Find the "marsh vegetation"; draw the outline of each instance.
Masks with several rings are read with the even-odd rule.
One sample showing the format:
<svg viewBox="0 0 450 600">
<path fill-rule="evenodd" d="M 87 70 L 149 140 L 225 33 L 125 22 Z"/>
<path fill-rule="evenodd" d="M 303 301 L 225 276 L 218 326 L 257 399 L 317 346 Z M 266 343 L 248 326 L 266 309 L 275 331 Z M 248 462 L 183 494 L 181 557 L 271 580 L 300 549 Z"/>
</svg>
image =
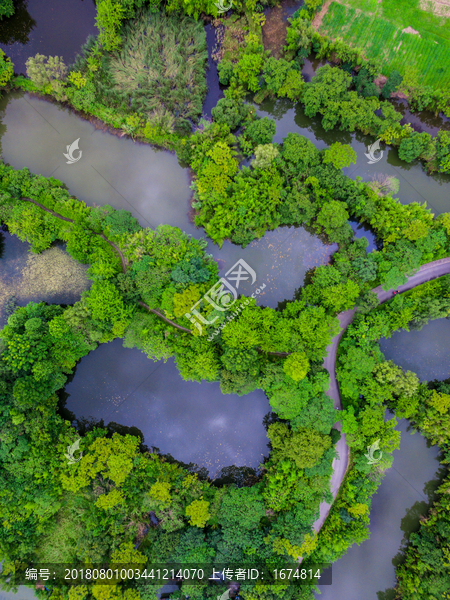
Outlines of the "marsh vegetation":
<svg viewBox="0 0 450 600">
<path fill-rule="evenodd" d="M 110 106 L 137 113 L 147 120 L 162 122 L 170 129 L 174 128 L 186 132 L 191 131 L 191 122 L 197 120 L 202 111 L 202 103 L 207 91 L 205 72 L 207 58 L 206 37 L 203 25 L 186 16 L 169 16 L 147 12 L 123 27 L 123 43 L 121 48 L 110 56 L 104 56 L 93 82 L 104 103 Z"/>
</svg>

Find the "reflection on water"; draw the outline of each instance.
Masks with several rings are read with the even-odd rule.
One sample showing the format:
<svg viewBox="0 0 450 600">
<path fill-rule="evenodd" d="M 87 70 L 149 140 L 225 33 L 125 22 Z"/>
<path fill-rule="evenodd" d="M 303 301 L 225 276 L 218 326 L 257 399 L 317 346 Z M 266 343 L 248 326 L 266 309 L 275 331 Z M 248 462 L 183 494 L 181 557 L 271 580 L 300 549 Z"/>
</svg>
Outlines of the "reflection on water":
<svg viewBox="0 0 450 600">
<path fill-rule="evenodd" d="M 277 130 L 274 141 L 280 143 L 289 132 L 296 132 L 306 137 L 320 149 L 324 148 L 337 141 L 346 144 L 350 144 L 357 153 L 357 162 L 349 167 L 343 169 L 343 173 L 354 179 L 359 176 L 364 181 L 369 182 L 379 174 L 396 177 L 401 182 L 397 196 L 402 204 L 408 204 L 414 201 L 427 204 L 435 215 L 450 211 L 450 175 L 440 174 L 427 175 L 419 161 L 409 164 L 399 159 L 397 148 L 386 146 L 383 150 L 383 156 L 377 163 L 369 165 L 366 155 L 367 147 L 375 141 L 374 137 L 364 135 L 359 132 L 353 133 L 337 130 L 325 131 L 321 124 L 322 117 L 318 116 L 312 119 L 305 115 L 303 107 L 299 104 L 295 105 L 286 99 L 280 100 L 266 99 L 261 105 L 257 112 L 262 116 L 268 115 L 276 119 Z"/>
<path fill-rule="evenodd" d="M 450 319 L 437 319 L 430 322 L 419 331 L 412 330 L 408 332 L 404 330 L 394 332 L 390 338 L 380 340 L 380 348 L 387 360 L 392 360 L 406 370 L 410 370 L 417 374 L 420 380 L 424 381 L 437 379 L 442 380 L 450 377 L 450 357 L 448 352 L 450 335 Z"/>
<path fill-rule="evenodd" d="M 22 94 L 12 94 L 0 100 L 4 132 L 1 139 L 3 159 L 16 168 L 28 167 L 32 172 L 55 177 L 65 183 L 71 193 L 91 206 L 109 204 L 118 209 L 130 210 L 143 226 L 155 227 L 165 223 L 178 227 L 197 238 L 205 237 L 203 229 L 196 228 L 189 218 L 189 171 L 180 166 L 175 155 L 98 130 L 89 122 L 56 105 Z M 307 269 L 326 263 L 337 245 L 327 246 L 301 228 L 281 228 L 267 234 L 244 249 L 225 241 L 222 249 L 209 241 L 208 250 L 219 262 L 222 276 L 241 257 L 257 272 L 257 284 L 265 282 L 266 286 L 261 302 L 268 306 L 275 306 L 284 299 L 291 299 L 302 284 Z M 68 165 L 63 155 L 66 145 L 79 138 L 82 157 L 77 163 Z M 241 293 L 252 293 L 251 287 L 243 287 Z"/>
<path fill-rule="evenodd" d="M 154 227 L 165 222 L 180 227 L 189 234 L 197 230 L 188 220 L 188 201 L 190 193 L 187 170 L 181 168 L 175 156 L 168 152 L 155 150 L 148 145 L 136 143 L 129 139 L 121 138 L 96 129 L 93 125 L 60 106 L 18 92 L 0 99 L 0 108 L 5 112 L 2 120 L 6 130 L 1 137 L 2 158 L 16 168 L 28 167 L 32 172 L 54 177 L 64 182 L 71 193 L 89 205 L 107 203 L 115 208 L 130 210 L 140 221 L 141 225 Z M 67 164 L 65 157 L 66 146 L 78 138 L 82 156 L 76 164 Z"/>
<path fill-rule="evenodd" d="M 276 308 L 280 301 L 293 299 L 297 290 L 303 286 L 306 273 L 314 267 L 328 263 L 331 256 L 337 249 L 337 244 L 325 245 L 315 236 L 300 227 L 284 227 L 266 233 L 262 239 L 253 241 L 244 249 L 229 242 L 225 242 L 220 250 L 210 242 L 206 251 L 212 253 L 219 265 L 219 273 L 222 277 L 230 267 L 242 257 L 255 271 L 258 276 L 254 285 L 249 281 L 240 283 L 239 293 L 249 296 L 265 282 L 266 287 L 257 298 L 257 304 Z"/>
<path fill-rule="evenodd" d="M 381 242 L 380 244 L 380 248 L 377 244 L 377 240 L 375 235 L 373 231 L 365 224 L 361 224 L 356 221 L 348 221 L 352 228 L 353 233 L 355 238 L 359 239 L 364 238 L 368 241 L 368 245 L 365 252 L 369 253 L 381 248 Z"/>
<path fill-rule="evenodd" d="M 436 488 L 439 470 L 438 451 L 436 447 L 428 447 L 425 439 L 419 434 L 410 435 L 408 431 L 408 422 L 402 419 L 396 428 L 401 431 L 401 444 L 399 450 L 394 451 L 394 462 L 392 467 L 387 471 L 382 483 L 372 501 L 370 516 L 370 538 L 359 545 L 353 545 L 345 555 L 333 565 L 333 585 L 320 587 L 321 595 L 316 597 L 321 600 L 379 600 L 388 600 L 393 597 L 390 592 L 383 592 L 395 585 L 395 566 L 400 558 L 396 556 L 402 545 L 404 534 L 408 536 L 418 529 L 418 509 L 422 508 L 427 513 L 430 491 Z M 378 595 L 381 590 L 383 595 Z"/>
<path fill-rule="evenodd" d="M 0 232 L 0 329 L 5 324 L 7 316 L 7 307 L 9 303 L 16 301 L 17 305 L 24 306 L 31 301 L 37 302 L 44 301 L 57 304 L 72 304 L 79 300 L 83 291 L 91 286 L 91 282 L 86 275 L 87 266 L 79 263 L 70 257 L 64 250 L 62 245 L 53 246 L 40 254 L 31 254 L 29 243 L 20 241 L 17 237 L 5 232 Z"/>
<path fill-rule="evenodd" d="M 25 45 L 29 43 L 31 30 L 36 27 L 36 22 L 28 12 L 28 0 L 17 0 L 14 4 L 15 11 L 13 16 L 9 18 L 3 18 L 0 22 L 0 43 L 1 47 L 8 55 L 11 59 L 13 54 L 13 43 Z M 18 67 L 16 67 L 16 72 L 18 71 Z"/>
<path fill-rule="evenodd" d="M 419 434 L 409 435 L 407 420 L 400 420 L 398 428 L 402 433 L 400 450 L 394 452 L 393 468 L 389 469 L 372 503 L 370 531 L 372 536 L 360 546 L 353 546 L 345 556 L 333 565 L 333 586 L 321 588 L 320 600 L 378 600 L 390 600 L 394 597 L 391 589 L 395 584 L 394 566 L 403 558 L 400 553 L 411 533 L 418 530 L 420 516 L 426 513 L 440 478 L 434 474 L 439 469 L 437 446 L 427 447 L 426 439 Z M 430 322 L 419 331 L 397 331 L 388 339 L 380 340 L 380 347 L 386 359 L 416 373 L 422 381 L 437 379 L 441 380 L 450 377 L 450 361 L 448 353 L 448 341 L 450 333 L 450 320 L 439 319 Z"/>
<path fill-rule="evenodd" d="M 138 427 L 143 434 L 147 447 L 156 446 L 163 453 L 169 453 L 176 459 L 186 463 L 193 462 L 206 467 L 212 477 L 222 468 L 231 465 L 257 467 L 268 453 L 266 432 L 262 424 L 263 418 L 271 409 L 266 396 L 260 389 L 242 397 L 222 394 L 218 383 L 200 383 L 183 381 L 172 358 L 167 363 L 150 361 L 145 354 L 136 349 L 124 349 L 120 339 L 101 346 L 79 362 L 74 379 L 65 387 L 68 395 L 66 407 L 78 417 L 90 417 L 104 420 L 105 424 L 112 421 L 121 425 Z"/>
<path fill-rule="evenodd" d="M 89 35 L 97 35 L 98 31 L 95 25 L 96 6 L 93 0 L 20 0 L 15 2 L 15 13 L 11 18 L 0 20 L 0 46 L 11 60 L 16 73 L 26 74 L 26 59 L 37 54 L 56 56 L 61 56 L 67 65 L 72 62 Z"/>
</svg>

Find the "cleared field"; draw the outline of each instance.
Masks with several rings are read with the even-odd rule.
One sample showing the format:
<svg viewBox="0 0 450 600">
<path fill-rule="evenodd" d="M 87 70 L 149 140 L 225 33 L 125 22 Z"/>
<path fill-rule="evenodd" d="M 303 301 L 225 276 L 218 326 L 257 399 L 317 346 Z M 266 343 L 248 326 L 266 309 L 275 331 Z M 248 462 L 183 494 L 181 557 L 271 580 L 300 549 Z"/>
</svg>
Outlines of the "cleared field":
<svg viewBox="0 0 450 600">
<path fill-rule="evenodd" d="M 383 63 L 383 73 L 387 75 L 395 69 L 404 74 L 407 67 L 412 66 L 417 67 L 420 83 L 437 88 L 447 87 L 450 82 L 450 20 L 444 16 L 437 16 L 431 12 L 431 1 L 429 13 L 414 7 L 414 1 L 406 3 L 404 12 L 402 0 L 396 0 L 396 11 L 391 15 L 393 4 L 390 0 L 384 0 L 380 3 L 375 0 L 350 0 L 351 6 L 345 6 L 335 2 L 331 3 L 319 28 L 320 33 L 328 35 L 333 38 L 339 37 L 354 47 L 362 48 L 368 58 L 380 58 Z M 408 28 L 419 33 L 403 31 Z"/>
</svg>

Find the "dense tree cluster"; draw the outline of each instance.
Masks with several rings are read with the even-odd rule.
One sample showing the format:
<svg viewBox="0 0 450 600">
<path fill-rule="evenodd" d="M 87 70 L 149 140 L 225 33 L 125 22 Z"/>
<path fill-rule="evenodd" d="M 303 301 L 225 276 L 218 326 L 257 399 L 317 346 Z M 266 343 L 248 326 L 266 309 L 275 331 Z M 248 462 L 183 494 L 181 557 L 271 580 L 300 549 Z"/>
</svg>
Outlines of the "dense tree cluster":
<svg viewBox="0 0 450 600">
<path fill-rule="evenodd" d="M 395 298 L 366 314 L 360 312 L 346 331 L 340 345 L 337 370 L 341 394 L 345 409 L 341 412 L 342 422 L 352 454 L 352 467 L 343 483 L 340 494 L 318 538 L 318 546 L 312 556 L 317 561 L 333 561 L 343 554 L 352 543 L 361 543 L 368 535 L 367 528 L 371 497 L 381 482 L 382 473 L 392 460 L 391 451 L 398 446 L 399 433 L 394 430 L 396 418 L 385 420 L 385 411 L 387 407 L 400 418 L 406 418 L 434 444 L 438 444 L 448 454 L 450 413 L 450 387 L 447 382 L 420 383 L 416 375 L 384 359 L 377 341 L 399 329 L 420 329 L 431 319 L 450 317 L 450 276 L 445 276 L 420 286 Z M 399 599 L 411 600 L 435 598 L 448 589 L 450 578 L 446 548 L 449 538 L 448 511 L 448 474 L 440 489 L 440 496 L 426 519 L 422 520 L 419 532 L 411 535 L 404 562 L 397 569 Z M 375 439 L 379 439 L 383 458 L 374 469 L 368 464 L 364 454 Z"/>
<path fill-rule="evenodd" d="M 306 552 L 312 523 L 322 500 L 329 497 L 328 484 L 334 452 L 330 435 L 335 416 L 331 401 L 324 393 L 329 379 L 319 363 L 336 328 L 336 320 L 325 307 L 309 305 L 304 301 L 291 302 L 282 312 L 257 307 L 252 299 L 213 345 L 193 328 L 185 315 L 219 277 L 216 263 L 203 252 L 207 242 L 198 241 L 167 225 L 154 230 L 142 229 L 129 213 L 108 207 L 90 208 L 69 195 L 60 182 L 0 165 L 0 219 L 8 224 L 11 232 L 30 242 L 34 251 L 41 252 L 59 238 L 67 242 L 67 251 L 77 260 L 90 264 L 88 272 L 93 284 L 80 301 L 67 308 L 36 303 L 16 310 L 0 334 L 2 407 L 2 469 L 12 474 L 2 482 L 0 500 L 7 527 L 3 529 L 0 548 L 6 557 L 5 578 L 16 560 L 111 561 L 118 542 L 133 543 L 153 510 L 160 525 L 148 533 L 141 547 L 146 557 L 160 563 L 169 558 L 203 563 L 208 558 L 259 561 L 276 557 L 293 563 L 300 552 Z M 81 437 L 82 459 L 69 470 L 63 451 L 75 440 L 74 430 L 57 415 L 57 395 L 78 360 L 98 345 L 120 336 L 126 345 L 139 347 L 154 360 L 174 356 L 184 379 L 220 380 L 224 392 L 245 393 L 257 387 L 264 388 L 283 421 L 268 426 L 273 450 L 254 487 L 218 487 L 157 455 L 138 452 L 139 438 L 102 428 L 91 429 Z M 223 313 L 202 307 L 203 316 L 223 318 Z M 84 592 L 99 600 L 100 591 L 94 586 Z M 196 530 L 205 529 L 206 539 L 199 545 Z M 238 515 L 241 506 L 246 506 L 247 523 Z M 270 355 L 271 350 L 290 353 L 288 357 Z M 247 510 L 253 501 L 255 517 Z M 30 418 L 36 411 L 43 419 Z M 46 452 L 46 459 L 40 463 L 40 454 Z"/>
<path fill-rule="evenodd" d="M 199 114 L 199 99 L 204 92 L 204 56 L 180 66 L 176 46 L 204 51 L 204 32 L 187 19 L 184 33 L 161 25 L 161 19 L 147 12 L 145 21 L 175 46 L 167 64 L 177 76 L 177 84 L 197 81 L 199 98 L 186 110 L 186 97 L 172 98 L 171 75 L 162 82 L 164 101 L 173 102 L 167 110 L 152 104 L 159 75 L 137 64 L 134 93 L 130 96 L 126 62 L 139 44 L 125 20 L 137 17 L 141 9 L 159 11 L 158 3 L 141 0 L 98 0 L 99 39 L 90 41 L 70 74 L 59 58 L 37 56 L 29 62 L 30 80 L 22 80 L 23 87 L 49 93 L 131 135 L 172 148 L 192 170 L 196 222 L 220 246 L 226 238 L 244 246 L 279 225 L 302 225 L 339 247 L 330 264 L 316 268 L 295 298 L 278 310 L 257 306 L 253 299 L 239 298 L 234 305 L 240 315 L 232 321 L 201 298 L 218 280 L 218 266 L 205 252 L 206 240 L 199 241 L 168 225 L 144 230 L 130 214 L 107 206 L 91 208 L 69 195 L 61 182 L 0 164 L 0 220 L 38 253 L 62 239 L 71 257 L 88 265 L 92 285 L 79 302 L 67 308 L 32 303 L 15 311 L 0 334 L 0 467 L 5 474 L 0 483 L 2 581 L 6 580 L 18 562 L 103 562 L 111 564 L 177 561 L 182 563 L 233 562 L 293 566 L 300 555 L 312 563 L 331 562 L 368 536 L 370 501 L 399 441 L 395 418 L 385 419 L 386 406 L 409 420 L 434 443 L 447 447 L 450 394 L 447 383 L 426 385 L 382 356 L 377 341 L 398 328 L 419 328 L 430 319 L 450 315 L 449 278 L 442 278 L 396 298 L 380 309 L 372 288 L 379 284 L 386 290 L 399 286 L 423 264 L 450 255 L 450 215 L 435 218 L 424 204 L 401 205 L 389 192 L 346 177 L 340 170 L 356 160 L 352 148 L 338 143 L 321 152 L 305 137 L 291 133 L 280 143 L 274 143 L 275 121 L 257 117 L 254 107 L 242 101 L 246 91 L 302 101 L 308 116 L 321 115 L 324 129 L 360 130 L 399 145 L 399 156 L 409 162 L 421 156 L 442 173 L 450 170 L 450 136 L 442 130 L 435 139 L 398 124 L 402 118 L 373 86 L 374 65 L 353 70 L 359 54 L 342 43 L 317 38 L 307 17 L 318 7 L 318 0 L 307 0 L 305 9 L 290 22 L 284 59 L 269 58 L 261 42 L 259 17 L 252 13 L 245 45 L 219 64 L 220 81 L 229 88 L 212 113 L 213 123 L 204 122 L 191 136 L 189 120 Z M 224 393 L 246 394 L 257 388 L 265 390 L 274 412 L 267 426 L 271 452 L 258 473 L 241 470 L 232 485 L 218 483 L 159 454 L 146 452 L 137 436 L 115 432 L 114 425 L 80 429 L 83 459 L 69 467 L 63 457 L 77 432 L 58 415 L 58 394 L 78 360 L 96 347 L 120 336 L 127 347 L 138 347 L 154 361 L 173 357 L 185 380 L 219 381 Z M 448 559 L 447 481 L 438 503 L 407 549 L 407 568 L 399 569 L 399 588 L 405 599 L 430 598 L 448 585 L 448 573 L 437 564 Z M 351 467 L 320 535 L 311 532 L 322 501 L 332 502 L 329 484 L 337 439 L 336 412 L 328 395 L 329 375 L 321 365 L 327 346 L 338 330 L 337 314 L 356 305 L 360 311 L 341 342 L 337 371 L 344 407 L 342 422 L 352 454 Z M 104 589 L 98 585 L 51 589 L 51 600 L 155 600 L 155 586 L 126 583 Z M 244 589 L 247 600 L 312 600 L 311 589 L 286 585 L 272 589 L 260 584 Z M 323 57 L 334 53 L 348 68 L 324 67 L 306 84 L 298 69 L 311 49 Z M 182 8 L 188 15 L 216 14 L 212 1 L 169 1 L 168 12 Z M 376 234 L 380 249 L 368 254 L 366 239 L 354 240 L 348 219 L 366 223 Z M 363 454 L 374 439 L 379 439 L 384 461 L 371 473 Z M 381 93 L 386 99 L 400 83 L 401 76 L 393 72 Z M 182 589 L 198 600 L 217 591 L 186 586 Z M 2 81 L 11 77 L 12 65 L 2 58 L 0 66 Z M 197 305 L 203 327 L 196 328 L 188 313 Z M 443 93 L 435 105 L 448 107 L 448 97 Z M 242 157 L 253 158 L 249 167 L 239 167 Z M 440 539 L 429 560 L 433 536 Z M 102 83 L 102 98 L 97 95 L 95 81 Z M 175 132 L 174 113 L 181 118 Z M 249 15 L 256 4 L 246 3 Z"/>
</svg>

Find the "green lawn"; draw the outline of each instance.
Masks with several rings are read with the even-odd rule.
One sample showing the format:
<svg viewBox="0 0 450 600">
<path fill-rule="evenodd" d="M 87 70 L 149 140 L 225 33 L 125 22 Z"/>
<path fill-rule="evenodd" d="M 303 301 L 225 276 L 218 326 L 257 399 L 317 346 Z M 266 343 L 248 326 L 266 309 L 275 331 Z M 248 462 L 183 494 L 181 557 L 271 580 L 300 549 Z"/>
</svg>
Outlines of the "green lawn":
<svg viewBox="0 0 450 600">
<path fill-rule="evenodd" d="M 383 73 L 388 75 L 394 68 L 403 74 L 408 66 L 414 65 L 418 70 L 420 83 L 438 88 L 447 87 L 450 82 L 450 18 L 434 15 L 431 9 L 431 2 L 428 0 L 429 11 L 420 9 L 420 0 L 415 0 L 347 0 L 346 7 L 336 2 L 332 2 L 318 31 L 334 38 L 339 37 L 351 45 L 363 48 L 368 58 L 380 57 L 383 61 Z M 420 35 L 401 32 L 408 27 L 412 27 Z"/>
</svg>

